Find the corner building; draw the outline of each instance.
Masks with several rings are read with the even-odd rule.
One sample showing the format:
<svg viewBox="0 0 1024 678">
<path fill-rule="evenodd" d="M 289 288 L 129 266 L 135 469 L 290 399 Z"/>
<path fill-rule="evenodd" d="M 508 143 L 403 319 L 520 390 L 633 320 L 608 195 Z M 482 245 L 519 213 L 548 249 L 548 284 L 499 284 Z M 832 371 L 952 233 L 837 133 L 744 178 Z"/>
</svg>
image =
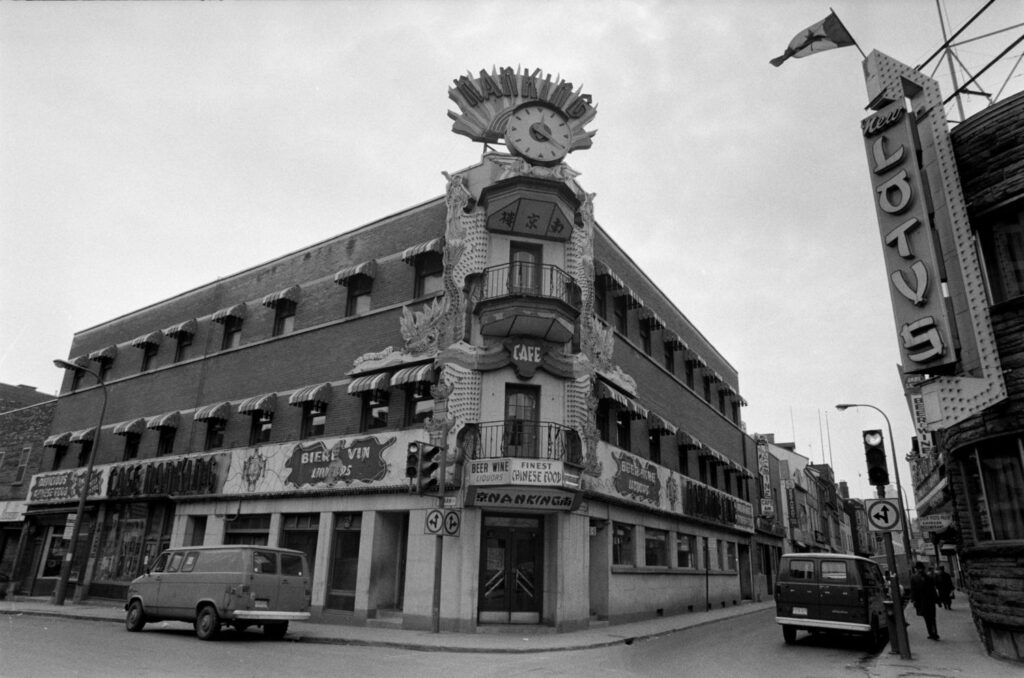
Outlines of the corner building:
<svg viewBox="0 0 1024 678">
<path fill-rule="evenodd" d="M 448 175 L 444 196 L 76 334 L 69 359 L 103 374 L 108 398 L 80 543 L 74 546 L 73 584 L 91 596 L 118 596 L 164 546 L 255 542 L 303 549 L 313 569 L 312 610 L 321 621 L 471 631 L 484 624 L 541 624 L 564 630 L 737 604 L 765 587 L 754 543 L 754 445 L 742 429 L 737 372 L 594 220 L 594 204 L 561 157 L 542 161 L 535 146 L 507 139 L 511 154 L 486 151 L 478 165 Z M 26 513 L 34 539 L 24 553 L 36 595 L 51 589 L 68 545 L 63 535 L 90 448 L 104 388 L 68 369 L 47 443 L 47 471 L 33 476 Z M 458 80 L 451 94 L 462 110 L 453 129 L 475 140 L 495 139 L 494 128 L 525 112 L 528 134 L 541 146 L 566 125 L 563 152 L 589 147 L 590 99 L 568 84 L 504 69 Z M 412 443 L 443 450 L 444 498 L 410 491 L 418 470 L 407 454 Z M 440 565 L 440 608 L 434 616 L 434 574 Z"/>
</svg>

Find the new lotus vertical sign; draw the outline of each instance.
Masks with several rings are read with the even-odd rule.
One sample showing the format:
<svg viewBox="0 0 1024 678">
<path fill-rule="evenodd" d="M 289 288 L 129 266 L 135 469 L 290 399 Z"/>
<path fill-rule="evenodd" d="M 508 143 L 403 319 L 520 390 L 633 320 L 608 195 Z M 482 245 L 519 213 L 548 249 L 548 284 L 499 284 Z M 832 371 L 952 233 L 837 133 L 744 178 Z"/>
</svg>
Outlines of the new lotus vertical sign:
<svg viewBox="0 0 1024 678">
<path fill-rule="evenodd" d="M 869 166 L 871 170 L 874 197 L 883 245 L 894 316 L 905 373 L 934 372 L 939 367 L 956 362 L 951 325 L 941 286 L 940 267 L 921 168 L 918 163 L 918 145 L 913 117 L 906 109 L 903 101 L 896 101 L 861 122 Z"/>
</svg>

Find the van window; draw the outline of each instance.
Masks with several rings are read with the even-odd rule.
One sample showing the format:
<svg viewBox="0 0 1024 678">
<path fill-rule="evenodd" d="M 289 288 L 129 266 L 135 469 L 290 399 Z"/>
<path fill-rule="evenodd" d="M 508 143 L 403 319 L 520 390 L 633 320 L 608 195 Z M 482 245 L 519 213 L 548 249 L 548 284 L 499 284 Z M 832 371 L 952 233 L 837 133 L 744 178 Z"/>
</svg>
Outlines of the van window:
<svg viewBox="0 0 1024 678">
<path fill-rule="evenodd" d="M 292 576 L 303 576 L 302 557 L 297 555 L 289 554 L 281 554 L 281 569 L 283 575 Z"/>
<path fill-rule="evenodd" d="M 821 563 L 821 577 L 823 580 L 838 581 L 846 581 L 849 579 L 846 561 L 824 560 Z"/>
<path fill-rule="evenodd" d="M 199 572 L 237 572 L 242 571 L 241 553 L 237 550 L 225 549 L 223 550 L 214 550 L 198 552 L 198 556 L 195 566 L 194 571 Z"/>
<path fill-rule="evenodd" d="M 150 571 L 153 572 L 163 572 L 167 562 L 168 557 L 168 553 L 162 553 L 157 559 Z"/>
<path fill-rule="evenodd" d="M 277 572 L 276 554 L 269 552 L 253 551 L 253 573 L 276 574 Z"/>
<path fill-rule="evenodd" d="M 798 560 L 794 559 L 789 562 L 789 577 L 796 580 L 810 580 L 814 578 L 814 562 L 811 560 Z"/>
<path fill-rule="evenodd" d="M 181 572 L 190 572 L 194 569 L 198 556 L 198 552 L 192 551 L 193 552 L 188 552 L 183 563 L 181 567 Z"/>
<path fill-rule="evenodd" d="M 184 554 L 180 552 L 176 552 L 171 555 L 169 562 L 166 569 L 167 572 L 177 572 L 179 569 L 184 556 Z"/>
</svg>

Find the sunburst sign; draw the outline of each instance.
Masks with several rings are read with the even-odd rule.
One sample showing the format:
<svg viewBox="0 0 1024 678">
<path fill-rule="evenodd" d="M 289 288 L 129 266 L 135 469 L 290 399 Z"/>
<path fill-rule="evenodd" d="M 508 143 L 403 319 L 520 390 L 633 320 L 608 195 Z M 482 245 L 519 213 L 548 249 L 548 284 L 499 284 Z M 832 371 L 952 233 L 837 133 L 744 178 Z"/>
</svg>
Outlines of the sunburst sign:
<svg viewBox="0 0 1024 678">
<path fill-rule="evenodd" d="M 482 69 L 476 78 L 470 72 L 454 80 L 454 86 L 449 89 L 449 98 L 459 106 L 459 112 L 449 111 L 448 116 L 454 120 L 452 131 L 479 142 L 498 142 L 505 139 L 510 120 L 517 111 L 539 106 L 556 112 L 564 121 L 568 134 L 561 156 L 570 151 L 590 148 L 595 131 L 587 131 L 583 128 L 596 116 L 596 108 L 592 102 L 592 97 L 559 76 L 546 75 L 539 69 L 529 72 L 502 66 L 489 71 Z"/>
</svg>

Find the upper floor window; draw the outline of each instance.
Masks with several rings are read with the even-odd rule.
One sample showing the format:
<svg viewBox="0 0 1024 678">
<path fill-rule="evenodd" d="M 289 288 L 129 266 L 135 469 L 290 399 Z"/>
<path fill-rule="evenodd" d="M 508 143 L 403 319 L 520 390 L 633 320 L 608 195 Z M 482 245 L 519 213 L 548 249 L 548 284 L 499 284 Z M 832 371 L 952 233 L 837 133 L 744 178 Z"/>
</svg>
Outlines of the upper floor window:
<svg viewBox="0 0 1024 678">
<path fill-rule="evenodd" d="M 290 299 L 282 299 L 274 305 L 275 315 L 272 336 L 278 336 L 290 333 L 294 330 L 295 318 L 297 303 Z"/>
<path fill-rule="evenodd" d="M 718 395 L 718 407 L 719 411 L 723 414 L 727 414 L 727 402 L 726 404 L 727 393 L 723 390 L 719 390 Z"/>
<path fill-rule="evenodd" d="M 419 297 L 435 293 L 443 290 L 443 258 L 440 253 L 431 251 L 418 255 L 415 260 L 415 280 L 414 297 Z"/>
<path fill-rule="evenodd" d="M 82 467 L 86 466 L 87 464 L 93 448 L 93 444 L 92 440 L 82 440 L 80 444 L 80 448 L 77 462 L 77 466 Z"/>
<path fill-rule="evenodd" d="M 1006 436 L 986 441 L 964 453 L 961 459 L 962 469 L 966 484 L 966 496 L 972 524 L 978 541 L 1024 540 L 1024 439 L 1014 436 Z"/>
<path fill-rule="evenodd" d="M 173 451 L 176 429 L 168 427 L 160 427 L 156 455 L 158 457 L 171 455 Z"/>
<path fill-rule="evenodd" d="M 32 448 L 30 447 L 24 447 L 20 452 L 18 463 L 12 484 L 19 484 L 23 482 Z"/>
<path fill-rule="evenodd" d="M 223 321 L 223 333 L 222 337 L 221 350 L 225 350 L 238 347 L 241 342 L 241 334 L 243 319 L 239 317 L 231 316 L 226 316 Z"/>
<path fill-rule="evenodd" d="M 613 298 L 613 308 L 615 327 L 617 331 L 624 335 L 628 333 L 627 299 L 625 295 L 621 295 Z"/>
<path fill-rule="evenodd" d="M 324 435 L 326 426 L 326 415 L 327 407 L 326 403 L 319 401 L 309 401 L 302 404 L 303 413 L 300 431 L 300 436 L 302 439 Z"/>
<path fill-rule="evenodd" d="M 641 322 L 639 328 L 640 337 L 643 350 L 645 354 L 650 355 L 652 354 L 652 342 L 650 325 L 645 322 Z"/>
<path fill-rule="evenodd" d="M 143 372 L 147 371 L 152 368 L 159 349 L 159 345 L 154 343 L 147 343 L 143 345 L 143 356 L 140 371 Z"/>
<path fill-rule="evenodd" d="M 107 379 L 111 370 L 113 362 L 112 360 L 99 360 L 97 366 L 98 364 L 98 370 L 99 380 L 105 382 Z"/>
<path fill-rule="evenodd" d="M 355 275 L 347 281 L 347 289 L 346 316 L 352 316 L 364 314 L 371 310 L 371 295 L 373 280 L 371 277 L 364 275 Z"/>
<path fill-rule="evenodd" d="M 174 362 L 179 362 L 185 359 L 187 356 L 189 348 L 192 344 L 193 339 L 191 334 L 185 333 L 177 334 L 175 349 Z"/>
<path fill-rule="evenodd" d="M 695 388 L 695 366 L 693 360 L 685 360 L 685 377 L 687 385 L 691 390 Z"/>
<path fill-rule="evenodd" d="M 596 315 L 602 319 L 607 320 L 607 293 L 603 278 L 598 278 L 594 286 L 594 311 Z"/>
<path fill-rule="evenodd" d="M 993 304 L 1024 296 L 1024 212 L 1014 211 L 1007 211 L 994 218 L 990 226 L 978 231 Z"/>
<path fill-rule="evenodd" d="M 265 443 L 270 441 L 273 424 L 273 413 L 260 410 L 255 410 L 250 413 L 251 420 L 250 429 L 249 444 L 254 446 L 261 443 Z"/>
<path fill-rule="evenodd" d="M 55 471 L 60 469 L 64 458 L 67 452 L 67 445 L 59 445 L 54 447 L 54 455 L 53 462 L 51 466 L 51 470 Z"/>
<path fill-rule="evenodd" d="M 204 448 L 206 450 L 217 449 L 223 447 L 227 422 L 219 418 L 217 419 L 208 419 L 206 422 L 206 434 Z"/>
<path fill-rule="evenodd" d="M 123 461 L 126 461 L 134 459 L 138 457 L 141 435 L 133 433 L 129 433 L 125 435 L 125 442 L 123 454 Z"/>
<path fill-rule="evenodd" d="M 80 369 L 73 369 L 72 372 L 72 380 L 70 386 L 70 391 L 76 391 L 81 385 L 82 380 L 85 374 L 85 371 Z"/>
<path fill-rule="evenodd" d="M 421 423 L 433 415 L 434 405 L 434 399 L 431 393 L 431 384 L 427 382 L 417 382 L 406 388 L 406 402 L 405 425 L 413 425 Z"/>
<path fill-rule="evenodd" d="M 661 431 L 650 431 L 648 435 L 649 441 L 649 459 L 656 464 L 661 464 Z"/>
<path fill-rule="evenodd" d="M 622 449 L 628 451 L 631 449 L 631 415 L 626 409 L 618 409 L 616 412 L 615 428 L 616 432 L 616 438 L 613 443 Z"/>
<path fill-rule="evenodd" d="M 516 242 L 512 242 L 510 246 L 509 292 L 513 294 L 539 294 L 540 277 L 542 258 L 542 248 L 536 245 L 532 245 Z"/>
<path fill-rule="evenodd" d="M 389 411 L 389 395 L 387 391 L 375 390 L 363 392 L 362 398 L 361 430 L 364 431 L 387 427 Z"/>
<path fill-rule="evenodd" d="M 702 380 L 703 382 L 703 397 L 705 401 L 709 403 L 711 402 L 712 382 L 710 378 L 706 377 Z"/>
<path fill-rule="evenodd" d="M 665 369 L 671 373 L 675 374 L 675 348 L 673 344 L 667 342 L 663 344 L 664 349 L 663 360 Z"/>
</svg>

